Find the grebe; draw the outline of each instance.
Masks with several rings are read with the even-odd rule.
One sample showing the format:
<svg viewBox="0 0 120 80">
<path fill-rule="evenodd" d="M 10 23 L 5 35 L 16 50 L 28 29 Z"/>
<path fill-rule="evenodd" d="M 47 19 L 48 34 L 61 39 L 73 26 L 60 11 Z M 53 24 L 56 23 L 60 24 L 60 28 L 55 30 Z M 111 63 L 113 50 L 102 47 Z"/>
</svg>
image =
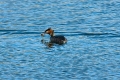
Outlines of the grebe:
<svg viewBox="0 0 120 80">
<path fill-rule="evenodd" d="M 44 33 L 49 34 L 51 36 L 50 39 L 50 43 L 52 43 L 61 44 L 59 45 L 66 43 L 67 41 L 67 40 L 64 36 L 60 35 L 54 35 L 54 30 L 53 30 L 50 28 L 47 29 L 47 31 L 46 29 Z"/>
</svg>

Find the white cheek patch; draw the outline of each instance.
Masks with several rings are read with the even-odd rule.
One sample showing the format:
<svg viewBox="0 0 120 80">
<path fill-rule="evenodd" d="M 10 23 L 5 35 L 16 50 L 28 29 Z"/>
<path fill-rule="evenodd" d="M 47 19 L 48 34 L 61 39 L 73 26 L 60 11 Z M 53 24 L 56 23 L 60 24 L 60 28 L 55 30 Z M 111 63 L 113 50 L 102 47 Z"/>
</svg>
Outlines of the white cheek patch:
<svg viewBox="0 0 120 80">
<path fill-rule="evenodd" d="M 46 31 L 46 33 L 49 33 L 49 31 Z"/>
</svg>

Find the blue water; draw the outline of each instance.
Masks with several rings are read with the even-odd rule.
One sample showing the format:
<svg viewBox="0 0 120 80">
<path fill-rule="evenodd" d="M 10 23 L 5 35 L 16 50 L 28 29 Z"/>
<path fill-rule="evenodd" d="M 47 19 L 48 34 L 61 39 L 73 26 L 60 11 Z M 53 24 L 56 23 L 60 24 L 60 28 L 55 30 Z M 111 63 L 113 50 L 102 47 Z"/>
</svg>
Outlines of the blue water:
<svg viewBox="0 0 120 80">
<path fill-rule="evenodd" d="M 120 78 L 120 0 L 0 0 L 0 80 L 119 80 Z M 44 38 L 39 35 L 43 32 L 50 27 L 54 29 L 56 35 L 59 34 L 64 35 L 68 40 L 67 44 L 63 45 L 53 45 L 51 48 L 42 43 L 41 40 Z M 48 41 L 49 37 L 48 35 L 45 35 L 45 39 Z"/>
</svg>

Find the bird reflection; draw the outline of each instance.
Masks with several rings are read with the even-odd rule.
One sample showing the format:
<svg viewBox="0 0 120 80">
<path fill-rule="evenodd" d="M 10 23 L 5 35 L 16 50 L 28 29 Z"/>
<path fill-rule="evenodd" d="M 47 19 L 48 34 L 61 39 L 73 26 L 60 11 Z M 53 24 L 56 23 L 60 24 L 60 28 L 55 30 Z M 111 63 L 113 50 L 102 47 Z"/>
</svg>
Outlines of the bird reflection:
<svg viewBox="0 0 120 80">
<path fill-rule="evenodd" d="M 45 41 L 47 40 L 42 39 L 41 42 L 45 45 L 50 48 L 53 46 L 53 43 L 49 42 Z"/>
</svg>

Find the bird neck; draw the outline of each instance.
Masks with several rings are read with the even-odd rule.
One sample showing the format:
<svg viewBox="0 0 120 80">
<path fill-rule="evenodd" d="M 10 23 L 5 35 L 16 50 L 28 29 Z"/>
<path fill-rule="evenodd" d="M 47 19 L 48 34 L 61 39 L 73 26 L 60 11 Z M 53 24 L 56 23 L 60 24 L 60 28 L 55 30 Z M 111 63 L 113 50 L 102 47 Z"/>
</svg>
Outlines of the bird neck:
<svg viewBox="0 0 120 80">
<path fill-rule="evenodd" d="M 51 37 L 54 36 L 54 31 L 55 30 L 51 31 L 50 35 Z"/>
</svg>

